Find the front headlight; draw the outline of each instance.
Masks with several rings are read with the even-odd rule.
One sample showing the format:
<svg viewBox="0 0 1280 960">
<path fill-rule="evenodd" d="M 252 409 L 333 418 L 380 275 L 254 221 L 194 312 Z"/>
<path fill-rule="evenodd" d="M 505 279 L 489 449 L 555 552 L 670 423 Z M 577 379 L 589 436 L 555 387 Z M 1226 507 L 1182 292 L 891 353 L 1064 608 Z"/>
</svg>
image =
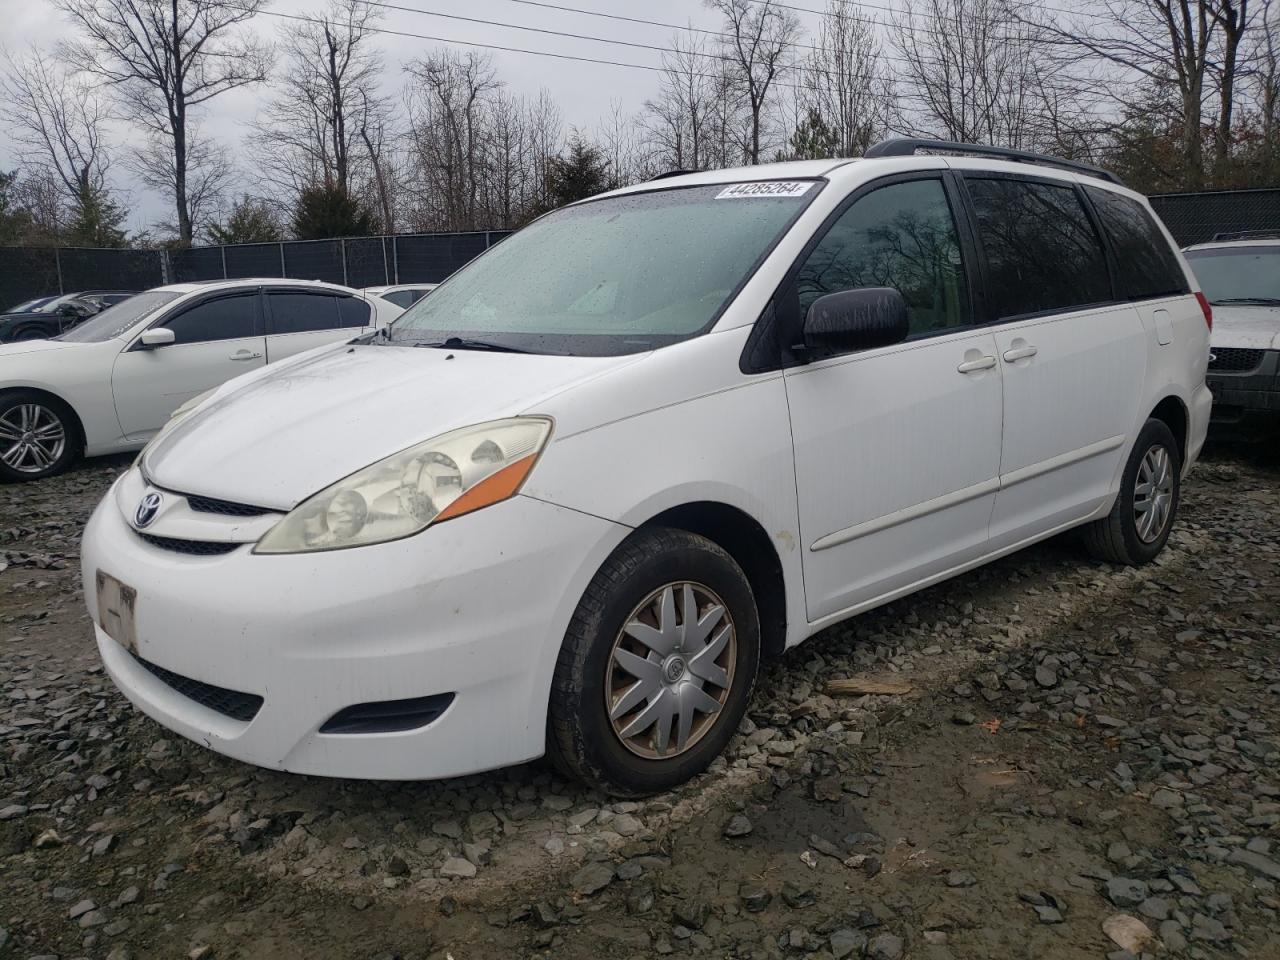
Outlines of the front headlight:
<svg viewBox="0 0 1280 960">
<path fill-rule="evenodd" d="M 261 554 L 314 552 L 386 542 L 418 533 L 434 522 L 440 522 L 507 499 L 519 490 L 551 433 L 551 420 L 540 417 L 519 417 L 461 429 L 408 448 L 351 475 L 302 502 L 261 538 L 254 551 Z"/>
</svg>

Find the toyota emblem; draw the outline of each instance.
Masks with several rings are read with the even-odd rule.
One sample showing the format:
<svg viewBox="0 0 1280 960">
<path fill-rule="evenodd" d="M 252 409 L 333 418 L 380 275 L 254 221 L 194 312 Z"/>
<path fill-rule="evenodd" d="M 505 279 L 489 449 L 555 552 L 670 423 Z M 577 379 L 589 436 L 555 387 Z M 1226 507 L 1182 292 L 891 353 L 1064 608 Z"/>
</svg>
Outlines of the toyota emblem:
<svg viewBox="0 0 1280 960">
<path fill-rule="evenodd" d="M 143 528 L 152 523 L 159 511 L 162 501 L 162 495 L 156 492 L 150 492 L 143 497 L 138 506 L 135 513 L 135 525 L 139 528 Z"/>
</svg>

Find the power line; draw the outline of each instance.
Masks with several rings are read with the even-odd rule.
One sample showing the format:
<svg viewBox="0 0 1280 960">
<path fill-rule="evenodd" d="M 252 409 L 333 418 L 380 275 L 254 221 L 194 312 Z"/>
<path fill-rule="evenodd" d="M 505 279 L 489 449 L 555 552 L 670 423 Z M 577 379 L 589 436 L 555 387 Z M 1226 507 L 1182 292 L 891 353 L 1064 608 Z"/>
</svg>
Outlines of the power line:
<svg viewBox="0 0 1280 960">
<path fill-rule="evenodd" d="M 559 53 L 549 51 L 474 41 L 466 41 L 415 32 L 366 25 L 363 29 L 367 32 L 498 51 L 548 57 L 561 60 L 573 61 L 643 70 L 656 73 L 668 73 L 667 67 Z M 255 13 L 275 18 L 322 25 L 327 22 L 324 18 L 259 9 Z M 806 90 L 803 85 L 774 80 L 770 86 L 795 90 Z M 690 71 L 682 75 L 714 80 L 722 78 L 717 74 L 695 73 Z M 392 6 L 370 0 L 363 0 L 368 6 Z M 875 79 L 866 75 L 850 75 L 849 79 Z M 900 95 L 904 99 L 921 99 L 917 96 Z M 656 49 L 678 52 L 671 48 L 655 48 Z M 584 39 L 603 39 L 588 37 Z"/>
<path fill-rule="evenodd" d="M 505 0 L 515 4 L 618 21 L 695 33 L 732 40 L 734 35 L 721 31 L 599 11 L 536 0 Z M 883 25 L 881 21 L 873 17 L 814 10 L 807 8 L 791 6 L 769 0 L 770 6 L 856 22 L 861 22 L 873 26 Z M 913 33 L 942 34 L 941 29 L 916 27 L 903 24 L 896 24 L 894 28 Z M 856 3 L 857 7 L 867 7 L 897 14 L 907 13 L 897 8 L 861 3 Z M 934 14 L 910 12 L 909 16 L 930 19 L 939 19 Z M 793 46 L 817 51 L 821 49 L 813 44 L 798 43 Z M 764 0 L 748 0 L 758 4 Z"/>
<path fill-rule="evenodd" d="M 565 38 L 687 56 L 699 57 L 731 63 L 739 63 L 738 59 L 730 55 L 696 50 L 683 50 L 673 47 L 602 37 L 590 34 L 584 34 L 441 12 L 386 2 L 382 0 L 360 0 L 365 6 L 374 7 L 476 24 L 488 27 L 497 27 Z M 852 74 L 849 79 L 869 80 L 874 79 L 870 74 Z M 808 66 L 806 71 L 831 76 L 832 72 Z M 901 58 L 895 58 L 879 53 L 885 60 L 909 62 Z M 796 64 L 786 64 L 787 68 L 794 69 Z"/>
</svg>

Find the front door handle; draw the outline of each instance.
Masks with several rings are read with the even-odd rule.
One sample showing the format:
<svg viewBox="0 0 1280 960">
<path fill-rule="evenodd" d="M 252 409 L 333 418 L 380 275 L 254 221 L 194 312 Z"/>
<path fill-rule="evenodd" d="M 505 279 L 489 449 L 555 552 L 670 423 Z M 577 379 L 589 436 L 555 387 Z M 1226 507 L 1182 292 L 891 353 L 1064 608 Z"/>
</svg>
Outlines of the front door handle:
<svg viewBox="0 0 1280 960">
<path fill-rule="evenodd" d="M 995 356 L 985 355 L 978 358 L 960 363 L 957 368 L 958 372 L 967 374 L 968 373 L 993 368 L 997 362 Z"/>
<path fill-rule="evenodd" d="M 1003 359 L 1007 362 L 1012 363 L 1022 359 L 1030 358 L 1036 355 L 1038 351 L 1035 346 L 1028 345 L 1021 347 L 1011 349 L 1003 353 Z"/>
<path fill-rule="evenodd" d="M 257 352 L 253 352 L 245 348 L 230 355 L 229 359 L 236 361 L 247 361 L 261 358 L 263 353 Z"/>
</svg>

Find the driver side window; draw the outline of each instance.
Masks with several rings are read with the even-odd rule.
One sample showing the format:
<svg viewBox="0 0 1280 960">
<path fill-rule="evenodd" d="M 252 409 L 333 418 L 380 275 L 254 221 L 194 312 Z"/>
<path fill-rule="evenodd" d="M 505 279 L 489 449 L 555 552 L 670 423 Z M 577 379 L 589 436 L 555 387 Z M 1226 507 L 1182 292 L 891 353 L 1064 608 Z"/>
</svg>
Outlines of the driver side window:
<svg viewBox="0 0 1280 960">
<path fill-rule="evenodd" d="M 941 179 L 921 179 L 883 186 L 857 200 L 836 221 L 806 259 L 795 279 L 802 319 L 813 302 L 825 294 L 863 287 L 890 287 L 898 290 L 908 304 L 909 337 L 967 326 L 972 322 L 961 250 L 955 223 Z"/>
<path fill-rule="evenodd" d="M 177 344 L 218 341 L 252 337 L 256 336 L 257 292 L 251 292 L 203 302 L 161 324 L 174 332 Z"/>
</svg>

